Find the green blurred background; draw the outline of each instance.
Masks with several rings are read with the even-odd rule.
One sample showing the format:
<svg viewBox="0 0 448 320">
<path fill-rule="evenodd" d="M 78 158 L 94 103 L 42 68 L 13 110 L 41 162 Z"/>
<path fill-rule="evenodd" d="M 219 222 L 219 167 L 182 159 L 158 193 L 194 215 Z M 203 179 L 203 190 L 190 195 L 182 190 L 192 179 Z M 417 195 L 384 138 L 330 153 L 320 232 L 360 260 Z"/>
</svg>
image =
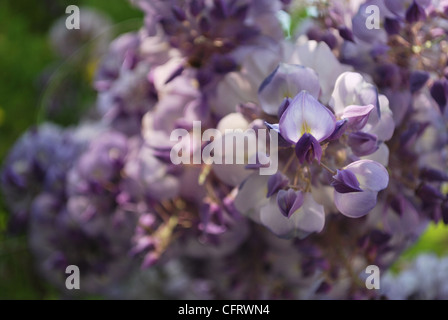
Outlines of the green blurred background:
<svg viewBox="0 0 448 320">
<path fill-rule="evenodd" d="M 48 36 L 48 31 L 56 19 L 66 15 L 65 10 L 68 5 L 74 5 L 91 7 L 100 10 L 112 19 L 113 23 L 119 26 L 124 22 L 137 19 L 142 20 L 142 12 L 133 7 L 125 0 L 31 0 L 0 0 L 0 163 L 2 163 L 10 148 L 23 132 L 38 122 L 38 118 L 42 116 L 41 103 L 44 90 L 42 82 L 43 75 L 50 70 L 64 71 L 68 66 L 56 56 L 51 47 Z M 0 196 L 0 299 L 47 299 L 58 298 L 57 293 L 40 279 L 33 268 L 32 258 L 27 248 L 27 238 L 8 235 L 6 231 L 8 216 L 3 200 Z M 60 119 L 63 125 L 68 120 Z M 90 86 L 89 82 L 85 80 L 86 86 Z M 85 73 L 80 70 L 79 74 Z"/>
<path fill-rule="evenodd" d="M 1 0 L 0 5 L 0 164 L 11 147 L 24 131 L 37 123 L 41 114 L 42 88 L 42 76 L 48 68 L 56 63 L 61 63 L 52 51 L 48 38 L 48 31 L 56 19 L 65 15 L 65 8 L 69 5 L 87 6 L 101 10 L 117 24 L 134 19 L 142 19 L 142 13 L 131 6 L 127 0 L 41 0 L 37 1 L 21 0 Z M 0 299 L 58 299 L 57 292 L 39 278 L 33 267 L 32 258 L 27 248 L 27 241 L 25 237 L 9 236 L 6 231 L 8 214 L 2 199 L 0 197 Z M 409 249 L 397 263 L 396 268 L 421 252 L 434 252 L 440 255 L 448 255 L 448 228 L 441 225 L 432 225 L 416 245 Z M 303 12 L 299 12 L 296 18 L 303 17 Z M 89 82 L 85 80 L 86 86 L 90 86 Z M 60 119 L 62 123 L 70 121 Z"/>
</svg>

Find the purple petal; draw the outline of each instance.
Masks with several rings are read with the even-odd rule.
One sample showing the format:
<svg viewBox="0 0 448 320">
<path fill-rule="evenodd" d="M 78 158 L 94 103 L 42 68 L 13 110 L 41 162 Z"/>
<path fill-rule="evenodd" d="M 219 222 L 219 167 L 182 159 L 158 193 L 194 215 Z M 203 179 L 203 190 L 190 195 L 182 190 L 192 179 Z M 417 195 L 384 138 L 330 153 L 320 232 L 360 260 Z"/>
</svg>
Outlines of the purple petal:
<svg viewBox="0 0 448 320">
<path fill-rule="evenodd" d="M 260 222 L 272 232 L 279 237 L 284 238 L 290 238 L 294 237 L 295 231 L 293 220 L 286 217 L 281 213 L 276 200 L 275 197 L 271 197 L 270 201 L 260 209 Z"/>
<path fill-rule="evenodd" d="M 387 9 L 391 11 L 394 15 L 401 17 L 403 17 L 406 9 L 409 5 L 411 0 L 384 0 L 384 3 Z"/>
<path fill-rule="evenodd" d="M 319 143 L 311 134 L 305 133 L 298 141 L 295 147 L 295 153 L 301 164 L 307 162 L 311 163 L 314 158 L 320 163 L 322 154 L 322 149 Z"/>
<path fill-rule="evenodd" d="M 420 7 L 425 8 L 429 7 L 431 4 L 432 0 L 385 0 L 384 2 L 387 9 L 390 10 L 393 14 L 399 18 L 404 18 L 407 10 L 409 9 L 413 2 L 416 2 Z"/>
<path fill-rule="evenodd" d="M 311 26 L 306 32 L 306 36 L 307 36 L 309 40 L 314 40 L 318 42 L 321 40 L 322 36 L 322 31 L 320 28 Z"/>
<path fill-rule="evenodd" d="M 374 74 L 374 79 L 376 80 L 376 84 L 381 88 L 386 87 L 396 88 L 400 86 L 402 81 L 401 77 L 400 68 L 396 64 L 392 63 L 385 63 L 375 67 Z"/>
<path fill-rule="evenodd" d="M 213 0 L 213 9 L 211 10 L 211 14 L 213 18 L 218 19 L 225 19 L 227 18 L 229 14 L 229 10 L 228 6 L 227 1 L 221 0 Z"/>
<path fill-rule="evenodd" d="M 232 15 L 232 17 L 238 19 L 238 20 L 242 20 L 246 19 L 247 16 L 250 8 L 249 4 L 244 4 L 234 9 L 234 11 Z"/>
<path fill-rule="evenodd" d="M 152 251 L 150 251 L 145 257 L 141 266 L 142 269 L 146 269 L 151 267 L 156 264 L 159 260 L 160 257 L 159 256 L 156 252 Z"/>
<path fill-rule="evenodd" d="M 321 94 L 319 98 L 322 103 L 327 104 L 330 98 L 336 80 L 340 74 L 350 69 L 347 65 L 341 64 L 327 44 L 323 42 L 308 41 L 303 44 L 296 46 L 291 57 L 292 61 L 311 68 L 318 73 L 321 90 Z"/>
<path fill-rule="evenodd" d="M 266 126 L 270 129 L 275 131 L 280 134 L 279 124 L 271 124 L 265 121 L 266 122 L 264 122 Z"/>
<path fill-rule="evenodd" d="M 149 236 L 145 236 L 136 240 L 136 243 L 133 248 L 132 248 L 130 253 L 133 255 L 136 255 L 146 250 L 154 248 L 155 243 L 154 238 L 153 238 Z"/>
<path fill-rule="evenodd" d="M 355 218 L 361 217 L 365 215 L 369 212 L 375 207 L 377 200 L 377 191 L 366 190 L 368 191 L 353 193 L 339 193 L 335 190 L 334 197 L 334 201 L 337 208 L 341 213 L 348 217 Z"/>
<path fill-rule="evenodd" d="M 281 63 L 263 82 L 260 86 L 258 93 L 259 100 L 262 108 L 266 113 L 273 115 L 277 115 L 281 104 L 284 98 L 294 98 L 300 91 L 305 90 L 307 91 L 316 98 L 319 98 L 320 90 L 319 79 L 315 71 L 309 68 L 298 65 Z"/>
<path fill-rule="evenodd" d="M 323 36 L 322 36 L 320 40 L 327 44 L 330 49 L 332 50 L 336 47 L 338 43 L 337 39 L 333 33 L 328 31 L 329 32 L 325 32 Z"/>
<path fill-rule="evenodd" d="M 181 22 L 186 20 L 186 12 L 181 8 L 175 5 L 174 4 L 171 8 L 173 14 L 176 19 Z"/>
<path fill-rule="evenodd" d="M 388 90 L 384 92 L 388 98 L 390 107 L 393 114 L 393 119 L 395 124 L 399 124 L 402 122 L 410 107 L 412 97 L 411 93 L 407 90 L 398 91 L 394 90 Z"/>
<path fill-rule="evenodd" d="M 230 194 L 224 198 L 222 203 L 224 208 L 234 220 L 238 220 L 242 218 L 241 214 L 236 207 L 234 195 Z"/>
<path fill-rule="evenodd" d="M 379 147 L 377 139 L 377 136 L 364 132 L 359 131 L 350 134 L 347 142 L 350 147 L 355 155 L 359 157 L 369 155 L 375 152 Z"/>
<path fill-rule="evenodd" d="M 425 85 L 429 78 L 429 74 L 428 72 L 420 71 L 414 71 L 410 76 L 410 89 L 411 93 L 415 93 L 419 90 Z"/>
<path fill-rule="evenodd" d="M 271 197 L 270 201 L 261 208 L 260 217 L 261 223 L 279 237 L 289 239 L 296 237 L 303 238 L 313 232 L 321 232 L 325 223 L 325 216 L 324 207 L 316 203 L 310 193 L 306 193 L 303 197 L 303 205 L 288 218 L 281 213 L 275 198 Z"/>
<path fill-rule="evenodd" d="M 424 201 L 422 202 L 431 203 L 438 203 L 446 197 L 441 193 L 439 189 L 433 186 L 426 183 L 423 183 L 418 189 L 415 194 Z"/>
<path fill-rule="evenodd" d="M 310 133 L 316 140 L 320 142 L 324 140 L 332 134 L 335 128 L 335 116 L 312 95 L 306 91 L 302 91 L 291 101 L 290 105 L 283 114 L 279 121 L 280 133 L 285 139 L 293 143 L 297 142 L 301 138 L 304 133 Z"/>
<path fill-rule="evenodd" d="M 347 128 L 348 121 L 347 119 L 337 120 L 335 127 L 335 129 L 333 132 L 333 133 L 326 139 L 330 141 L 339 139 L 345 132 Z"/>
<path fill-rule="evenodd" d="M 268 199 L 266 198 L 267 188 L 268 176 L 259 175 L 258 173 L 254 173 L 246 179 L 239 187 L 238 193 L 235 198 L 234 203 L 235 208 L 243 215 L 247 216 L 255 221 L 259 222 L 259 213 L 260 207 L 267 203 Z M 274 198 L 275 201 L 275 197 L 270 197 Z"/>
<path fill-rule="evenodd" d="M 238 66 L 238 64 L 233 57 L 227 56 L 216 56 L 212 59 L 213 69 L 217 74 L 224 74 L 237 70 Z"/>
<path fill-rule="evenodd" d="M 410 127 L 400 135 L 400 148 L 405 149 L 414 143 L 423 133 L 426 129 L 428 125 L 419 123 L 411 122 L 408 126 Z"/>
<path fill-rule="evenodd" d="M 346 107 L 349 105 L 362 105 L 360 106 L 374 105 L 374 109 L 369 118 L 369 122 L 373 121 L 374 122 L 380 118 L 380 109 L 378 92 L 375 86 L 366 81 L 361 74 L 354 72 L 345 72 L 338 77 L 335 84 L 330 101 L 330 105 L 333 109 L 336 115 L 341 115 Z"/>
<path fill-rule="evenodd" d="M 211 28 L 211 24 L 208 18 L 204 16 L 202 16 L 199 21 L 199 28 L 202 33 L 206 33 L 210 31 Z"/>
<path fill-rule="evenodd" d="M 352 28 L 354 36 L 358 39 L 370 44 L 374 44 L 380 42 L 385 42 L 386 34 L 382 28 L 378 29 L 371 29 L 367 28 L 367 23 L 372 14 L 369 7 L 373 4 L 375 7 L 380 9 L 380 16 L 383 17 L 385 12 L 382 5 L 382 1 L 369 1 L 363 3 L 359 8 L 358 12 L 353 16 L 352 21 Z"/>
<path fill-rule="evenodd" d="M 407 10 L 405 16 L 407 22 L 412 23 L 418 22 L 418 21 L 427 19 L 426 18 L 426 13 L 423 7 L 422 7 L 415 1 L 414 0 L 412 4 Z"/>
<path fill-rule="evenodd" d="M 399 20 L 392 18 L 386 17 L 384 23 L 384 27 L 386 31 L 389 35 L 392 35 L 399 34 L 401 27 Z"/>
<path fill-rule="evenodd" d="M 291 145 L 292 144 L 285 139 L 284 139 L 280 133 L 279 124 L 271 124 L 265 121 L 265 125 L 270 129 L 276 131 L 278 134 L 278 146 L 285 147 L 290 147 Z"/>
<path fill-rule="evenodd" d="M 191 0 L 189 6 L 190 13 L 194 16 L 197 16 L 205 7 L 205 5 L 204 0 Z"/>
<path fill-rule="evenodd" d="M 252 172 L 246 168 L 246 164 L 229 164 L 224 163 L 220 164 L 213 164 L 213 172 L 222 182 L 227 184 L 231 186 L 237 186 L 245 180 Z"/>
<path fill-rule="evenodd" d="M 386 188 L 388 184 L 389 180 L 389 176 L 387 171 L 384 166 L 383 166 L 377 162 L 370 160 L 361 160 L 354 162 L 345 167 L 346 170 L 349 170 L 356 175 L 356 177 L 360 184 L 361 189 L 365 190 L 368 189 L 375 191 L 379 191 Z"/>
<path fill-rule="evenodd" d="M 373 46 L 369 53 L 373 57 L 371 58 L 376 58 L 386 54 L 386 53 L 390 51 L 391 47 L 385 44 L 377 44 Z"/>
<path fill-rule="evenodd" d="M 430 90 L 431 95 L 434 100 L 435 100 L 443 114 L 448 98 L 448 81 L 444 79 L 442 80 L 436 80 Z"/>
<path fill-rule="evenodd" d="M 338 193 L 342 193 L 361 192 L 363 191 L 360 187 L 359 183 L 354 173 L 353 173 L 349 170 L 337 170 L 337 174 L 333 177 L 333 181 L 331 184 L 335 189 Z"/>
<path fill-rule="evenodd" d="M 269 177 L 268 184 L 268 189 L 266 197 L 270 197 L 275 193 L 289 184 L 289 179 L 284 175 L 280 172 L 278 172 L 273 175 Z"/>
<path fill-rule="evenodd" d="M 360 130 L 366 125 L 369 118 L 370 112 L 374 109 L 374 105 L 370 104 L 365 106 L 351 105 L 345 108 L 341 117 L 343 119 L 348 119 L 348 127 L 353 130 Z"/>
<path fill-rule="evenodd" d="M 302 206 L 304 200 L 303 195 L 300 191 L 294 191 L 292 188 L 287 190 L 280 190 L 277 195 L 277 203 L 280 210 L 283 215 L 288 218 Z"/>
<path fill-rule="evenodd" d="M 174 79 L 182 74 L 184 70 L 184 66 L 183 65 L 179 65 L 172 73 L 165 82 L 165 84 L 167 84 L 174 80 Z"/>
<path fill-rule="evenodd" d="M 278 113 L 277 115 L 279 119 L 280 119 L 283 114 L 289 106 L 291 102 L 291 99 L 289 98 L 285 98 L 279 108 Z"/>
<path fill-rule="evenodd" d="M 350 29 L 345 26 L 339 28 L 339 35 L 344 39 L 351 42 L 355 42 L 354 40 L 353 33 Z"/>
<path fill-rule="evenodd" d="M 448 181 L 448 173 L 436 169 L 430 168 L 425 168 L 427 167 L 420 169 L 420 175 L 419 175 L 421 179 L 429 181 L 446 182 Z"/>
<path fill-rule="evenodd" d="M 422 224 L 420 216 L 418 212 L 415 208 L 413 204 L 408 201 L 405 197 L 401 196 L 397 196 L 392 199 L 390 204 L 390 208 L 397 214 L 385 214 L 383 218 L 384 220 L 383 222 L 385 230 L 391 233 L 395 233 L 414 234 L 418 230 Z"/>
<path fill-rule="evenodd" d="M 310 192 L 304 195 L 304 200 L 301 209 L 297 212 L 291 217 L 295 222 L 295 226 L 302 231 L 302 235 L 304 233 L 321 232 L 324 226 L 325 222 L 325 214 L 324 207 L 316 202 Z"/>
<path fill-rule="evenodd" d="M 363 131 L 367 132 L 373 135 L 376 135 L 379 141 L 386 141 L 390 140 L 394 133 L 395 129 L 395 124 L 392 113 L 388 106 L 388 99 L 384 96 L 380 96 L 381 110 L 381 117 L 376 120 L 377 121 L 372 121 L 373 110 L 369 117 L 366 127 L 363 128 Z"/>
</svg>

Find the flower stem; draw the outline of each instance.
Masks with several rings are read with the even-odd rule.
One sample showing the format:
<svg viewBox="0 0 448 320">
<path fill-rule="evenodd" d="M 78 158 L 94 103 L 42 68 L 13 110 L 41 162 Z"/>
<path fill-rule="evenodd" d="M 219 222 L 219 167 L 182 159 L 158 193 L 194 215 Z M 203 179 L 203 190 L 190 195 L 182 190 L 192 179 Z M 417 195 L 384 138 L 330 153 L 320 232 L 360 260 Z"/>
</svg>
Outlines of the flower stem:
<svg viewBox="0 0 448 320">
<path fill-rule="evenodd" d="M 336 175 L 337 172 L 331 169 L 323 163 L 321 161 L 320 166 L 325 169 L 333 175 Z"/>
</svg>

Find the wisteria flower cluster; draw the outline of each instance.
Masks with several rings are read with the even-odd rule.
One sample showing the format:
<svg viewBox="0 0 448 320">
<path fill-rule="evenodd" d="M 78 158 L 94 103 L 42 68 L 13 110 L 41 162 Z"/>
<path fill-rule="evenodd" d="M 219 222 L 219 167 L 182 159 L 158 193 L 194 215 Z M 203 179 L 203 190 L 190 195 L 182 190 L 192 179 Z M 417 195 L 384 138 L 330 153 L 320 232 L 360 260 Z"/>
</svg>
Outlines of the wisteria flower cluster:
<svg viewBox="0 0 448 320">
<path fill-rule="evenodd" d="M 2 189 L 11 211 L 10 226 L 13 232 L 26 232 L 40 273 L 65 293 L 65 267 L 76 264 L 81 271 L 82 292 L 122 298 L 232 299 L 372 299 L 384 297 L 384 291 L 369 290 L 364 283 L 366 266 L 375 265 L 385 272 L 408 247 L 417 240 L 430 221 L 448 223 L 447 172 L 448 107 L 448 3 L 444 1 L 390 0 L 298 2 L 283 0 L 132 0 L 145 14 L 144 26 L 137 32 L 123 34 L 112 42 L 97 69 L 94 85 L 98 93 L 94 112 L 88 112 L 76 127 L 64 128 L 48 123 L 28 131 L 14 146 L 2 168 Z M 313 13 L 293 31 L 284 20 L 304 8 Z M 391 298 L 405 298 L 406 293 L 394 289 L 403 281 L 384 278 Z M 378 28 L 368 28 L 369 11 L 365 9 L 372 5 L 378 9 Z M 237 147 L 221 148 L 229 138 L 239 140 Z M 250 148 L 264 140 L 264 148 Z M 173 131 L 184 133 L 173 140 Z M 246 132 L 256 132 L 252 141 Z M 182 161 L 172 161 L 180 152 Z M 276 169 L 266 175 L 266 166 Z M 206 152 L 214 161 L 202 157 Z"/>
</svg>

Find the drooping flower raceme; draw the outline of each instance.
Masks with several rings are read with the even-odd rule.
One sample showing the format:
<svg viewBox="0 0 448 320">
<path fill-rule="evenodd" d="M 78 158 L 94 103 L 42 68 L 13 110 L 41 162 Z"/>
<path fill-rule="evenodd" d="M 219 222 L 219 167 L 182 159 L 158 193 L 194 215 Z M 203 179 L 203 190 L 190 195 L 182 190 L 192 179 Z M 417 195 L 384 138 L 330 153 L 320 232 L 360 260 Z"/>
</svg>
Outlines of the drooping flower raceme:
<svg viewBox="0 0 448 320">
<path fill-rule="evenodd" d="M 374 108 L 374 104 L 360 105 L 347 105 L 336 115 L 318 100 L 320 91 L 318 80 L 309 69 L 299 66 L 282 63 L 273 71 L 261 85 L 258 93 L 260 101 L 265 111 L 279 118 L 279 123 L 265 123 L 269 128 L 277 132 L 283 141 L 284 155 L 290 155 L 284 161 L 283 173 L 294 172 L 291 179 L 279 172 L 268 179 L 259 178 L 252 176 L 245 181 L 238 193 L 236 200 L 237 208 L 281 237 L 303 237 L 312 232 L 319 232 L 323 229 L 325 218 L 324 206 L 316 203 L 311 192 L 317 188 L 313 182 L 322 169 L 333 172 L 325 163 L 336 165 L 341 162 L 347 164 L 337 171 L 327 184 L 335 188 L 334 199 L 335 208 L 348 217 L 359 217 L 365 215 L 375 207 L 378 192 L 387 187 L 389 177 L 387 171 L 381 164 L 371 160 L 362 160 L 355 157 L 373 154 L 378 148 L 379 143 L 375 137 L 372 146 L 361 140 L 371 136 L 364 131 L 369 121 L 376 124 L 381 121 L 369 119 Z M 341 152 L 353 152 L 354 162 L 341 159 Z M 351 101 L 360 103 L 354 98 L 358 87 L 343 89 L 354 96 Z M 314 91 L 314 95 L 305 90 L 301 90 L 293 97 L 291 92 L 306 86 Z M 371 91 L 373 99 L 367 100 L 374 102 L 378 99 L 376 91 Z M 303 77 L 310 74 L 309 82 L 305 82 Z M 336 86 L 334 96 L 342 89 Z M 248 198 L 253 199 L 252 208 L 248 202 Z M 266 191 L 254 192 L 253 187 Z M 276 98 L 278 107 L 272 106 Z M 336 158 L 331 157 L 333 152 L 337 154 Z M 323 165 L 321 169 L 316 170 L 319 165 Z M 254 193 L 250 198 L 247 193 Z"/>
<path fill-rule="evenodd" d="M 317 299 L 377 298 L 379 293 L 361 286 L 366 266 L 374 264 L 385 270 L 421 234 L 430 219 L 448 221 L 448 200 L 444 189 L 447 153 L 446 106 L 448 96 L 444 55 L 446 30 L 444 2 L 416 1 L 330 1 L 323 7 L 315 3 L 320 14 L 307 20 L 295 33 L 286 25 L 290 37 L 284 38 L 278 16 L 298 7 L 289 1 L 221 0 L 132 0 L 145 12 L 145 23 L 140 31 L 125 34 L 113 41 L 99 65 L 94 83 L 98 95 L 95 119 L 86 114 L 87 124 L 68 129 L 43 126 L 26 134 L 11 151 L 2 171 L 2 188 L 12 212 L 11 227 L 29 231 L 32 252 L 42 274 L 59 288 L 65 289 L 64 268 L 72 263 L 81 267 L 81 285 L 84 292 L 123 298 L 144 298 Z M 365 29 L 365 8 L 372 4 L 379 6 L 383 28 Z M 169 137 L 176 129 L 188 136 L 178 158 L 187 160 L 174 163 L 170 158 L 174 143 Z M 207 140 L 207 134 L 218 131 L 237 140 L 231 148 L 212 149 L 222 140 Z M 264 158 L 278 158 L 278 169 L 266 175 Z M 208 160 L 225 156 L 239 162 L 218 164 Z M 257 134 L 246 137 L 248 130 Z"/>
</svg>

